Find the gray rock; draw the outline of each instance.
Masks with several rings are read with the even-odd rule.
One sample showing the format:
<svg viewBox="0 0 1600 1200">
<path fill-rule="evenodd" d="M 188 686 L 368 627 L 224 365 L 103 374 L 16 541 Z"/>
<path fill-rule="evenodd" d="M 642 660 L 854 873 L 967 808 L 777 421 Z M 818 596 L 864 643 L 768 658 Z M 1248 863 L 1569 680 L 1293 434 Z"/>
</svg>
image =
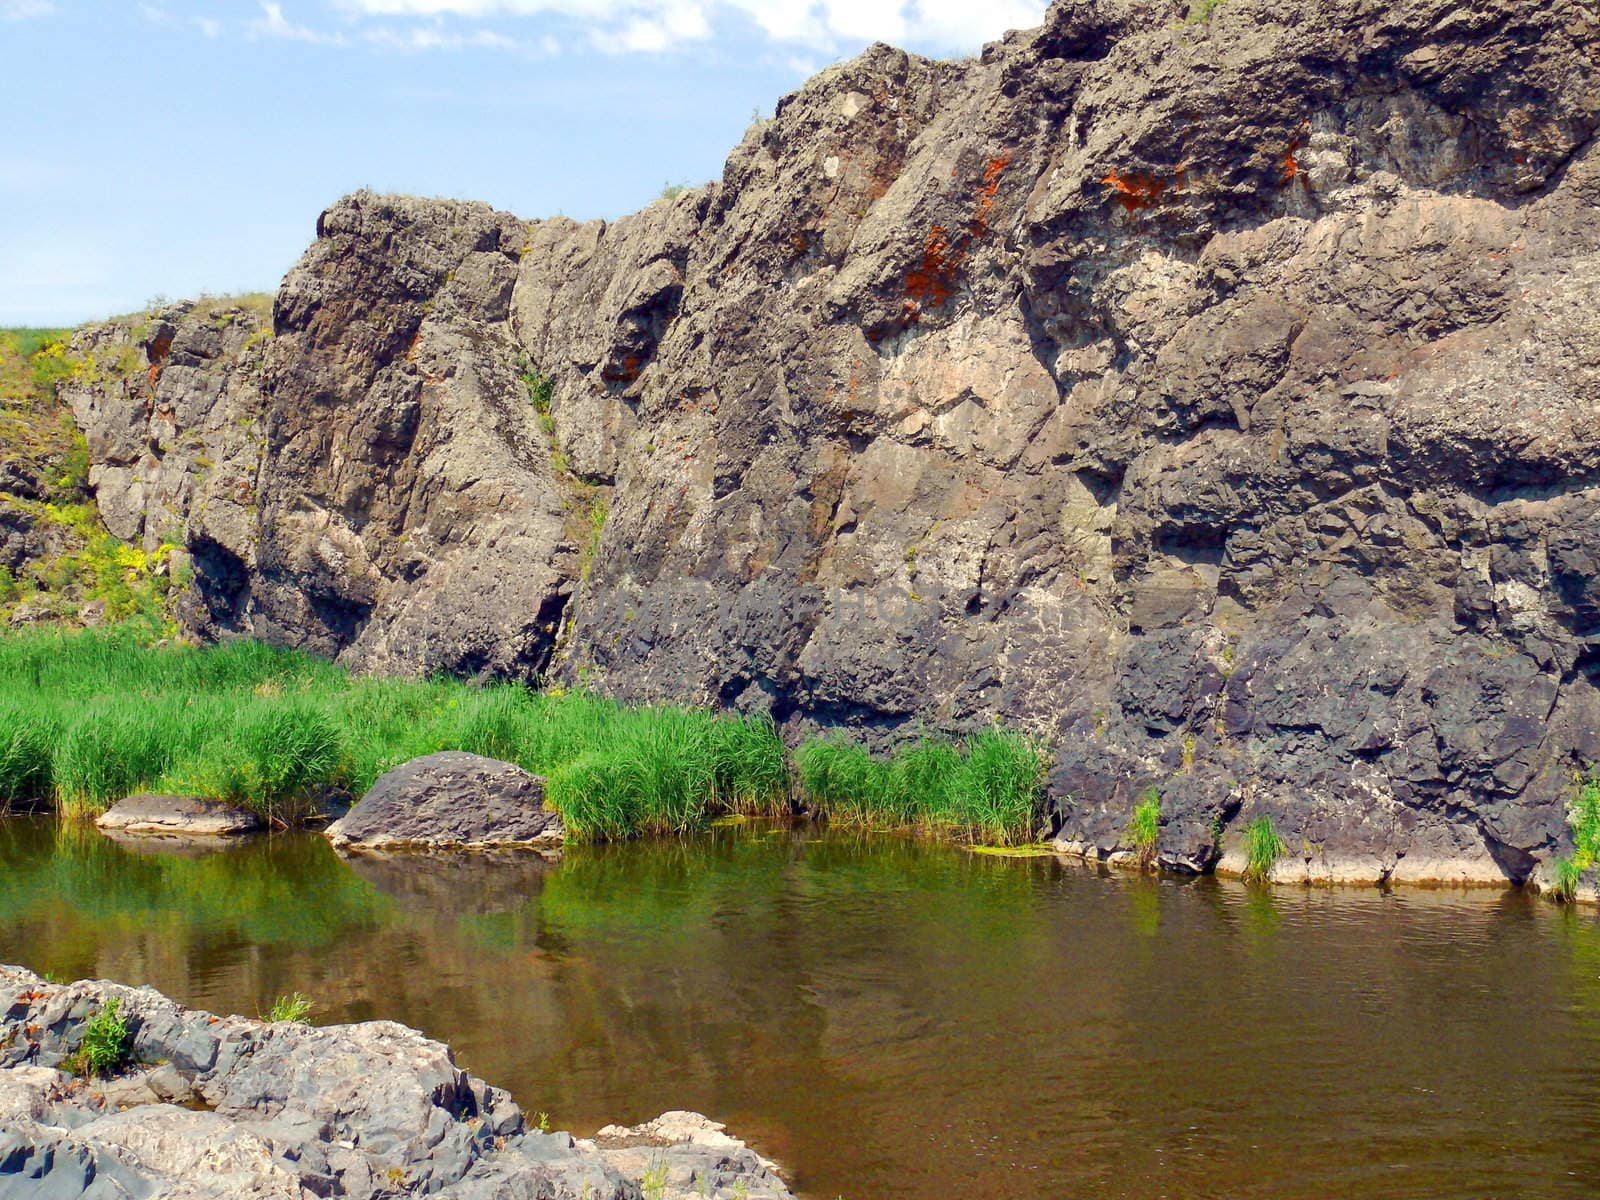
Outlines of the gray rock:
<svg viewBox="0 0 1600 1200">
<path fill-rule="evenodd" d="M 138 794 L 119 801 L 95 820 L 100 829 L 131 835 L 150 835 L 196 837 L 211 837 L 237 835 L 261 830 L 264 826 L 259 814 L 219 801 L 201 798 L 156 794 Z"/>
<path fill-rule="evenodd" d="M 436 849 L 517 846 L 553 846 L 563 839 L 561 815 L 543 805 L 544 780 L 510 763 L 456 751 L 446 751 L 411 760 L 382 775 L 347 815 L 325 831 L 336 847 L 351 849 L 411 847 Z"/>
<path fill-rule="evenodd" d="M 456 1068 L 448 1048 L 401 1025 L 380 1021 L 322 1028 L 217 1016 L 180 1006 L 156 992 L 100 982 L 54 985 L 20 968 L 0 966 L 0 1199 L 109 1200 L 158 1196 L 166 1200 L 306 1200 L 313 1196 L 373 1200 L 398 1194 L 439 1195 L 464 1200 L 640 1200 L 642 1179 L 665 1167 L 672 1182 L 664 1196 L 792 1200 L 774 1167 L 701 1116 L 674 1112 L 635 1130 L 608 1130 L 602 1144 L 526 1129 L 521 1111 L 507 1094 Z M 161 1064 L 90 1085 L 56 1069 L 78 1045 L 85 1022 L 114 996 L 131 1027 L 135 1060 Z"/>
</svg>

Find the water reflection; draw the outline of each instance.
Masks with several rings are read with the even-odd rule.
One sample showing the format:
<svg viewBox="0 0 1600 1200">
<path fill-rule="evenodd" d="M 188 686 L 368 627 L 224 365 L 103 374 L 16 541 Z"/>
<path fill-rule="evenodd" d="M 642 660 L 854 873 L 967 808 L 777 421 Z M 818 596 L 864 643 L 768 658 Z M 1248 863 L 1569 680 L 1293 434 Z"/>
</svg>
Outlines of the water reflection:
<svg viewBox="0 0 1600 1200">
<path fill-rule="evenodd" d="M 391 1016 L 453 1042 L 463 1062 L 579 1131 L 680 1106 L 714 1112 L 793 1168 L 813 1197 L 1234 1196 L 1515 1196 L 1586 1194 L 1595 1167 L 1600 1095 L 1591 1068 L 1600 1035 L 1600 921 L 1505 894 L 1289 890 L 1111 874 L 1050 859 L 1002 860 L 892 837 L 733 827 L 693 841 L 573 849 L 557 864 L 526 855 L 339 859 L 316 837 L 269 837 L 221 855 L 142 851 L 38 821 L 0 823 L 0 959 L 56 972 L 150 982 L 192 1004 L 247 1013 L 296 988 L 317 997 L 323 1021 Z"/>
</svg>

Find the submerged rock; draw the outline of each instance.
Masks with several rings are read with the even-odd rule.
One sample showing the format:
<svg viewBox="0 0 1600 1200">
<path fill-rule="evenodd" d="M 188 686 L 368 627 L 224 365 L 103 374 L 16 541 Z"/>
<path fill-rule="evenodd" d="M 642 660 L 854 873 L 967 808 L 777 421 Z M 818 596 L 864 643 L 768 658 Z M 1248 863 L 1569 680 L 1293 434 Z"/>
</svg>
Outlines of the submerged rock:
<svg viewBox="0 0 1600 1200">
<path fill-rule="evenodd" d="M 411 760 L 382 775 L 347 815 L 325 831 L 336 848 L 367 849 L 416 847 L 437 849 L 514 846 L 552 846 L 563 840 L 561 815 L 543 805 L 544 780 L 510 763 L 457 751 L 446 751 Z"/>
<path fill-rule="evenodd" d="M 456 1068 L 448 1048 L 396 1023 L 380 1021 L 323 1028 L 219 1016 L 185 1008 L 154 991 L 101 982 L 54 985 L 21 968 L 0 966 L 0 1200 L 124 1200 L 128 1197 L 182 1197 L 186 1200 L 296 1200 L 435 1195 L 457 1200 L 638 1200 L 647 1174 L 653 1198 L 793 1200 L 773 1165 L 699 1114 L 671 1113 L 632 1130 L 609 1126 L 596 1141 L 527 1129 L 522 1112 L 507 1094 Z M 162 1065 L 91 1085 L 60 1069 L 82 1038 L 87 1020 L 114 997 L 130 1027 L 132 1059 Z"/>
<path fill-rule="evenodd" d="M 130 835 L 205 837 L 240 835 L 261 830 L 265 826 L 260 816 L 252 811 L 220 801 L 202 798 L 159 794 L 139 794 L 122 799 L 95 820 L 100 829 Z"/>
</svg>

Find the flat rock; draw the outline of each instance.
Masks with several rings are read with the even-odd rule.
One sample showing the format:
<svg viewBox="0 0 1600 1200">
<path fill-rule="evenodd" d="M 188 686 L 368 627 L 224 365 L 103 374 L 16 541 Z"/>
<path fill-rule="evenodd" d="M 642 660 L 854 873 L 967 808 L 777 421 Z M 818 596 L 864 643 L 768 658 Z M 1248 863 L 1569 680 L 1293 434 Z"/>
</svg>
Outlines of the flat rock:
<svg viewBox="0 0 1600 1200">
<path fill-rule="evenodd" d="M 551 846 L 563 840 L 560 814 L 544 806 L 544 780 L 512 764 L 458 751 L 446 751 L 411 760 L 384 774 L 346 816 L 325 831 L 336 847 L 358 849 L 414 847 L 440 849 L 509 846 Z"/>
<path fill-rule="evenodd" d="M 124 799 L 98 817 L 96 823 L 102 829 L 128 834 L 208 837 L 237 835 L 261 830 L 264 824 L 258 815 L 248 810 L 219 801 L 201 798 L 158 794 L 138 794 Z"/>
</svg>

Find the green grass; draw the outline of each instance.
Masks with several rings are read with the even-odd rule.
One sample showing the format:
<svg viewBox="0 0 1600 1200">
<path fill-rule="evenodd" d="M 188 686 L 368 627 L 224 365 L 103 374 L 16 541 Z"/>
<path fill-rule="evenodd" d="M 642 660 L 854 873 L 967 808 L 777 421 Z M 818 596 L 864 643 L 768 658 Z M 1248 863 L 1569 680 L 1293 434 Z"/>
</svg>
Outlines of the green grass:
<svg viewBox="0 0 1600 1200">
<path fill-rule="evenodd" d="M 1555 860 L 1553 867 L 1555 878 L 1554 890 L 1560 898 L 1570 901 L 1575 897 L 1583 877 L 1600 859 L 1600 777 L 1592 776 L 1579 783 L 1576 797 L 1568 813 L 1568 823 L 1573 832 L 1574 850 L 1571 855 Z M 0 789 L 3 789 L 3 776 L 0 776 Z"/>
<path fill-rule="evenodd" d="M 104 1077 L 119 1071 L 131 1061 L 132 1035 L 126 1018 L 120 1014 L 120 998 L 113 997 L 87 1021 L 78 1050 L 62 1064 L 69 1073 L 90 1077 Z"/>
<path fill-rule="evenodd" d="M 1161 815 L 1161 795 L 1158 789 L 1152 786 L 1144 792 L 1133 812 L 1128 829 L 1128 836 L 1135 849 L 1141 869 L 1148 870 L 1155 864 L 1158 844 Z"/>
<path fill-rule="evenodd" d="M 478 686 L 447 679 L 413 680 L 360 678 L 313 656 L 242 641 L 206 648 L 142 645 L 134 630 L 109 629 L 76 632 L 33 631 L 0 635 L 0 798 L 17 805 L 51 803 L 72 814 L 95 814 L 126 795 L 149 789 L 207 796 L 252 806 L 279 825 L 302 820 L 333 792 L 360 796 L 385 771 L 413 757 L 453 748 L 512 761 L 549 779 L 550 796 L 576 838 L 619 838 L 645 832 L 686 832 L 720 812 L 777 813 L 788 808 L 790 784 L 785 748 L 771 720 L 663 705 L 633 708 L 581 691 L 534 692 L 511 685 Z"/>
<path fill-rule="evenodd" d="M 354 677 L 328 661 L 243 640 L 206 648 L 141 643 L 138 628 L 77 631 L 29 631 L 0 635 L 0 801 L 15 805 L 53 804 L 69 814 L 94 815 L 128 794 L 152 790 L 212 797 L 250 806 L 281 826 L 304 820 L 336 794 L 362 795 L 383 772 L 419 755 L 452 748 L 510 761 L 547 778 L 547 794 L 575 840 L 614 840 L 641 834 L 678 834 L 698 830 L 721 814 L 780 815 L 790 811 L 796 771 L 772 719 L 667 705 L 629 707 L 585 691 L 471 684 L 449 679 L 404 680 Z M 1037 829 L 1045 761 L 1041 746 L 1017 734 L 991 727 L 960 741 L 926 735 L 882 757 L 837 736 L 809 740 L 795 755 L 801 789 L 813 811 L 844 825 L 915 829 L 993 845 L 1027 845 Z"/>
<path fill-rule="evenodd" d="M 1016 845 L 1032 841 L 1039 814 L 1045 763 L 1041 748 L 1029 738 L 999 729 L 987 729 L 961 742 L 926 735 L 886 757 L 876 755 L 836 735 L 808 740 L 798 751 L 797 762 L 802 790 L 810 804 L 834 823 L 875 827 L 912 828 L 996 845 Z"/>
<path fill-rule="evenodd" d="M 270 1023 L 304 1023 L 315 1007 L 312 999 L 299 991 L 276 998 L 263 1019 Z"/>
<path fill-rule="evenodd" d="M 1269 880 L 1276 862 L 1287 852 L 1288 846 L 1275 829 L 1270 817 L 1262 816 L 1251 822 L 1244 831 L 1247 863 L 1243 874 L 1246 880 L 1261 882 Z"/>
</svg>

